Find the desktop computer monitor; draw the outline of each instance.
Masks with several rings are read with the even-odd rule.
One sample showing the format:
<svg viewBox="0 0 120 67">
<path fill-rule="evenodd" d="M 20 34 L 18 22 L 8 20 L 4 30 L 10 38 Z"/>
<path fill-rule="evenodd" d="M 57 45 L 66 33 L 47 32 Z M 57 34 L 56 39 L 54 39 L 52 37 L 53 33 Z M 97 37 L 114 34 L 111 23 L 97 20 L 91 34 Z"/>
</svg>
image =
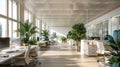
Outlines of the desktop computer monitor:
<svg viewBox="0 0 120 67">
<path fill-rule="evenodd" d="M 10 38 L 8 37 L 0 37 L 0 49 L 6 48 L 10 46 Z"/>
</svg>

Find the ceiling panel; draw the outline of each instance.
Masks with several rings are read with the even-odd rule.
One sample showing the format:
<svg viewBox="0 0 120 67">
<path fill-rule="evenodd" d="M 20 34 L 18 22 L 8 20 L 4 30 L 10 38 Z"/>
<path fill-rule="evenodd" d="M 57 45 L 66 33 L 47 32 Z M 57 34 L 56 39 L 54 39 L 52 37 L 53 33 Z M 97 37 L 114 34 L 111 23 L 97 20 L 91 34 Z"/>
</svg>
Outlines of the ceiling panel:
<svg viewBox="0 0 120 67">
<path fill-rule="evenodd" d="M 24 2 L 30 3 L 34 9 L 34 12 L 37 13 L 37 14 L 42 20 L 44 22 L 47 24 L 49 25 L 47 26 L 72 26 L 73 24 L 80 23 L 87 23 L 89 21 L 94 20 L 94 19 L 99 17 L 108 12 L 118 7 L 120 7 L 120 0 L 27 0 Z M 31 2 L 28 2 L 29 1 Z"/>
</svg>

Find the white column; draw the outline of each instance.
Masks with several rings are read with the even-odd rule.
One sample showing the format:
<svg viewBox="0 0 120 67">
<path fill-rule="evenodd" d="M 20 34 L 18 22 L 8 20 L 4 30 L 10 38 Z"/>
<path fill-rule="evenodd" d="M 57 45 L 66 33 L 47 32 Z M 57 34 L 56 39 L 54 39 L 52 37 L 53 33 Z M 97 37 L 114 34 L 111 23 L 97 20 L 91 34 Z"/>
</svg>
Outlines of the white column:
<svg viewBox="0 0 120 67">
<path fill-rule="evenodd" d="M 40 32 L 39 33 L 43 32 L 42 31 L 42 20 L 40 20 L 40 26 L 39 24 L 40 28 L 39 26 L 40 30 L 39 28 Z M 38 35 L 41 37 L 41 34 Z"/>
</svg>

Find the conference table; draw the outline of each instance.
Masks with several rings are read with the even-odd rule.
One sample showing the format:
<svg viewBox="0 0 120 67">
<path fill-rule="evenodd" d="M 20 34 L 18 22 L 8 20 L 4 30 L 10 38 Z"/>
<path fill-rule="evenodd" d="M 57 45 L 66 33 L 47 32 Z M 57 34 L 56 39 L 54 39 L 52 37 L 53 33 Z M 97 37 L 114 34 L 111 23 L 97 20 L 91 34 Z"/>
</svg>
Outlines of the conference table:
<svg viewBox="0 0 120 67">
<path fill-rule="evenodd" d="M 12 48 L 7 48 L 3 50 L 0 51 L 0 64 L 4 63 L 19 56 L 25 53 L 26 49 L 27 48 L 22 46 L 18 48 L 16 48 L 12 49 L 14 48 L 10 49 Z M 31 46 L 31 50 L 32 49 L 36 48 L 36 46 Z"/>
</svg>

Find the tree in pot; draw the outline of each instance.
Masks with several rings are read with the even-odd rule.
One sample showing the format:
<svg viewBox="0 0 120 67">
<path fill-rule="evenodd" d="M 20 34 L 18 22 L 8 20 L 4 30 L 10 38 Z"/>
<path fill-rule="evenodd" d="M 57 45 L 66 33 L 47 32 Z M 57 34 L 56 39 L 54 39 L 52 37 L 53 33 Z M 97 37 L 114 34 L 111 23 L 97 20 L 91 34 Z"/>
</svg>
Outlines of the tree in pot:
<svg viewBox="0 0 120 67">
<path fill-rule="evenodd" d="M 69 31 L 67 35 L 68 40 L 69 39 L 73 39 L 76 43 L 77 47 L 77 51 L 80 51 L 80 45 L 79 44 L 81 40 L 85 35 L 86 31 L 86 28 L 85 28 L 83 23 L 81 23 L 73 25 L 72 30 Z"/>
<path fill-rule="evenodd" d="M 19 32 L 21 37 L 21 42 L 26 45 L 31 44 L 29 42 L 30 38 L 34 35 L 33 34 L 37 33 L 37 27 L 36 26 L 32 26 L 34 25 L 28 21 L 24 22 L 19 22 L 20 24 L 20 28 L 17 29 L 16 32 Z"/>
<path fill-rule="evenodd" d="M 120 30 L 116 30 L 113 32 L 113 36 L 109 35 L 106 35 L 107 41 L 107 45 L 111 47 L 112 49 L 109 54 L 112 56 L 108 59 L 110 66 L 111 67 L 120 67 Z"/>
</svg>

